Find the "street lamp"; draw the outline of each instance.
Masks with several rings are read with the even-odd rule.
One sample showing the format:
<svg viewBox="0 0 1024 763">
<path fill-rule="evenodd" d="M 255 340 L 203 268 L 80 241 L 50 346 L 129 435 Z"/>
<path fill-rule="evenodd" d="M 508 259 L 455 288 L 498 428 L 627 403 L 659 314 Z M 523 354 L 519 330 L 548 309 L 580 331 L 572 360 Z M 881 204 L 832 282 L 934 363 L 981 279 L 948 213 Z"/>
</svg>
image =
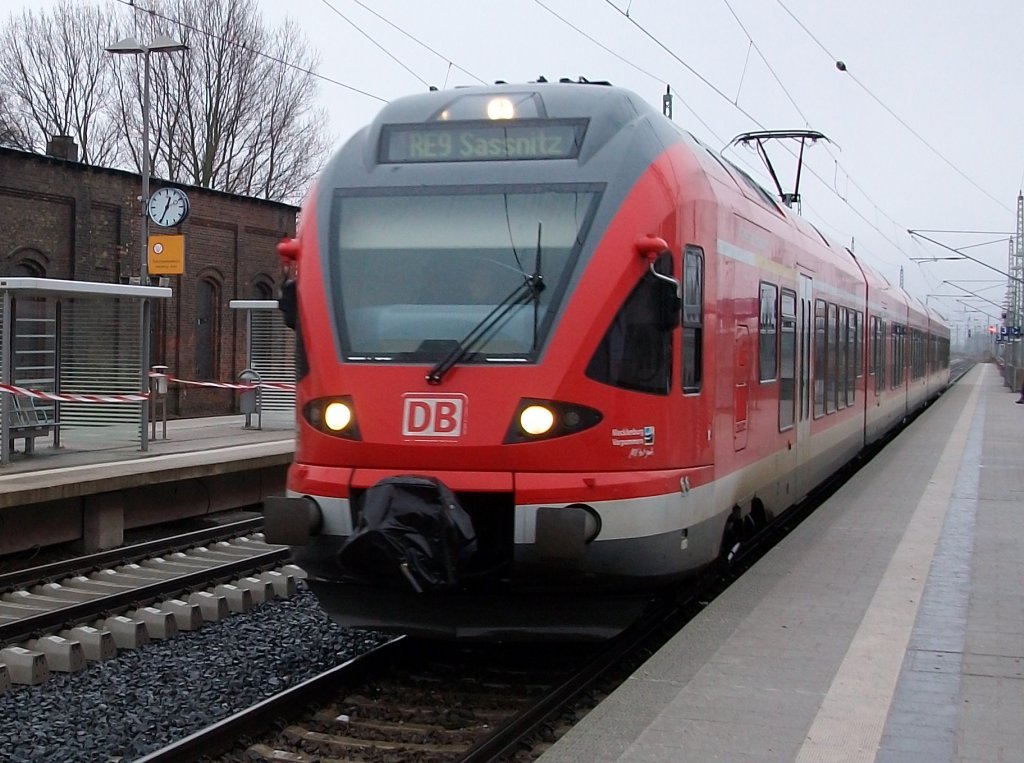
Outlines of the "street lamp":
<svg viewBox="0 0 1024 763">
<path fill-rule="evenodd" d="M 157 35 L 149 45 L 143 45 L 133 38 L 125 38 L 107 47 L 106 51 L 115 54 L 142 55 L 144 64 L 142 152 L 141 240 L 140 285 L 147 286 L 149 281 L 148 268 L 148 215 L 150 175 L 149 128 L 150 91 L 150 53 L 168 53 L 187 50 L 187 46 L 164 35 Z M 150 300 L 143 297 L 140 301 L 140 389 L 149 391 L 149 368 L 151 352 L 150 319 Z M 149 407 L 144 402 L 140 407 L 140 446 L 142 451 L 148 451 Z"/>
<path fill-rule="evenodd" d="M 149 202 L 150 166 L 149 139 L 150 83 L 150 54 L 154 52 L 165 53 L 187 50 L 188 46 L 163 35 L 157 35 L 149 45 L 140 44 L 135 38 L 125 38 L 107 47 L 106 51 L 115 54 L 142 54 L 144 63 L 144 79 L 142 113 L 143 122 L 142 135 L 142 168 L 141 230 L 142 236 L 140 282 L 143 286 L 148 284 L 148 226 L 147 207 Z"/>
</svg>

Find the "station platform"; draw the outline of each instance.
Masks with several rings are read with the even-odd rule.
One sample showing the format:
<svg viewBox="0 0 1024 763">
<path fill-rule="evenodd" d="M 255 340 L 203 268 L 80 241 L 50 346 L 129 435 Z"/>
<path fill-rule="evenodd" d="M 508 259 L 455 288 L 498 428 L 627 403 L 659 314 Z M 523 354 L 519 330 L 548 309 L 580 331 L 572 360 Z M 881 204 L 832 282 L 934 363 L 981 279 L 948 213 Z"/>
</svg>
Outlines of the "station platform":
<svg viewBox="0 0 1024 763">
<path fill-rule="evenodd" d="M 0 507 L 27 501 L 26 491 L 41 491 L 44 500 L 55 497 L 62 487 L 75 484 L 84 492 L 90 483 L 128 478 L 145 473 L 174 472 L 207 464 L 246 460 L 257 454 L 288 463 L 294 451 L 294 414 L 290 412 L 270 412 L 263 414 L 260 427 L 256 429 L 256 416 L 250 416 L 251 427 L 246 427 L 246 416 L 238 415 L 167 421 L 165 438 L 162 421 L 158 423 L 156 436 L 149 439 L 147 451 L 142 451 L 138 442 L 113 443 L 102 438 L 66 437 L 61 448 L 51 448 L 44 442 L 38 445 L 33 454 L 16 453 L 11 463 L 0 467 Z"/>
<path fill-rule="evenodd" d="M 542 763 L 725 761 L 752 762 L 870 761 L 926 763 L 949 761 L 1024 762 L 1024 411 L 993 365 L 978 365 L 909 426 L 829 500 L 711 604 L 622 685 L 539 758 Z"/>
<path fill-rule="evenodd" d="M 0 523 L 6 530 L 0 534 L 0 555 L 53 544 L 81 541 L 87 552 L 121 544 L 125 530 L 231 509 L 246 503 L 258 503 L 266 495 L 282 491 L 285 473 L 294 453 L 294 413 L 274 411 L 248 417 L 242 415 L 175 420 L 159 424 L 143 452 L 138 441 L 115 441 L 98 434 L 81 433 L 62 437 L 60 448 L 52 448 L 47 441 L 37 442 L 34 453 L 15 452 L 10 463 L 0 466 Z"/>
</svg>

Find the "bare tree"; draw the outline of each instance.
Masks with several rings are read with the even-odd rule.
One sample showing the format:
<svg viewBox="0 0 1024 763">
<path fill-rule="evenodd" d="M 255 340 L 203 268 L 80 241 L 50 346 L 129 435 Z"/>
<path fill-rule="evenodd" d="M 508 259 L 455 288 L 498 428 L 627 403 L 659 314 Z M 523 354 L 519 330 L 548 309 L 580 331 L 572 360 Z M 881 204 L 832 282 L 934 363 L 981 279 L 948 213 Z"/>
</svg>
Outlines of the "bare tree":
<svg viewBox="0 0 1024 763">
<path fill-rule="evenodd" d="M 110 164 L 116 161 L 119 151 L 115 126 L 104 106 L 105 93 L 110 83 L 109 65 L 102 46 L 117 35 L 114 15 L 98 6 L 62 0 L 51 12 L 26 10 L 18 18 L 12 15 L 0 34 L 0 126 L 0 140 L 20 148 L 40 151 L 55 134 L 75 137 L 83 163 Z"/>
<path fill-rule="evenodd" d="M 150 54 L 150 145 L 152 174 L 175 181 L 274 200 L 298 201 L 323 163 L 330 141 L 326 129 L 326 112 L 317 105 L 316 56 L 309 52 L 293 22 L 280 29 L 267 29 L 253 0 L 148 0 L 147 7 L 91 3 L 86 0 L 62 0 L 49 12 L 25 11 L 0 27 L 0 144 L 39 151 L 53 135 L 71 135 L 78 141 L 82 162 L 140 170 L 145 56 L 111 55 L 103 49 L 127 35 L 146 43 L 160 33 L 188 44 L 186 53 Z"/>
<path fill-rule="evenodd" d="M 278 200 L 299 200 L 323 162 L 329 143 L 324 109 L 316 107 L 317 85 L 312 70 L 317 61 L 301 43 L 301 33 L 291 22 L 272 32 L 263 25 L 254 0 L 167 0 L 156 13 L 137 13 L 134 20 L 139 39 L 165 34 L 190 46 L 185 55 L 151 55 L 154 171 L 176 180 L 227 192 Z M 126 98 L 140 98 L 141 78 L 137 65 L 129 80 L 119 77 L 125 139 L 140 130 Z"/>
<path fill-rule="evenodd" d="M 31 140 L 29 136 L 29 126 L 19 117 L 10 104 L 11 98 L 4 90 L 0 89 L 0 145 L 25 150 L 31 150 Z"/>
</svg>

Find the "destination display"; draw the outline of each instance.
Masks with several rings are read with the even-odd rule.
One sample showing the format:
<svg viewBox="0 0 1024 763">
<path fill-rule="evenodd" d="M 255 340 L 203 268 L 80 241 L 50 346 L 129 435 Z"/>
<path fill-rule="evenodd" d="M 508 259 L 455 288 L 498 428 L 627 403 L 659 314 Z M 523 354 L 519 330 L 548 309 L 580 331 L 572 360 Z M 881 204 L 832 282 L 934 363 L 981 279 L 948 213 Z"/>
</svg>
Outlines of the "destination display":
<svg viewBox="0 0 1024 763">
<path fill-rule="evenodd" d="M 493 122 L 462 122 L 401 125 L 386 125 L 382 131 L 379 158 L 380 163 L 419 163 L 438 162 L 540 160 L 576 158 L 586 129 L 586 120 L 545 120 L 541 121 Z"/>
</svg>

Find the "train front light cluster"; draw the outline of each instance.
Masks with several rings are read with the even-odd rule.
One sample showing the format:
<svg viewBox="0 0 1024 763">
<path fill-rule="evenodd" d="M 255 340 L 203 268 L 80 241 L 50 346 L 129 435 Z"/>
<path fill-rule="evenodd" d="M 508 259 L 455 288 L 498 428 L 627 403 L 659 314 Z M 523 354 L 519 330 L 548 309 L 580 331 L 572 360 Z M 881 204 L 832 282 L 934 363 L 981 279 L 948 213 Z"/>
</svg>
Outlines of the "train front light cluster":
<svg viewBox="0 0 1024 763">
<path fill-rule="evenodd" d="M 530 399 L 522 399 L 518 406 L 505 438 L 505 444 L 531 442 L 559 437 L 580 432 L 596 425 L 602 420 L 602 414 L 594 408 L 565 402 Z"/>
<path fill-rule="evenodd" d="M 304 409 L 304 416 L 307 422 L 318 430 L 331 435 L 354 440 L 361 439 L 359 432 L 352 401 L 349 396 L 322 398 L 309 402 Z"/>
</svg>

